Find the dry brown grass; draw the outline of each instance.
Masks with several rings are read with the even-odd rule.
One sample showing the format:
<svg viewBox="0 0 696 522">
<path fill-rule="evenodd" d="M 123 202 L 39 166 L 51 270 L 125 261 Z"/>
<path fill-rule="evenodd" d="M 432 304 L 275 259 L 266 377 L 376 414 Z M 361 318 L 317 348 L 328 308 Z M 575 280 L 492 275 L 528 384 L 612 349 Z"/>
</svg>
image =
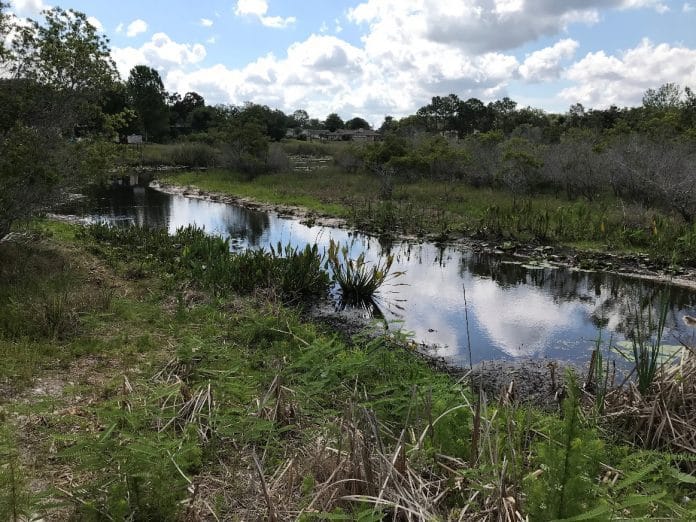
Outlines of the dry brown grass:
<svg viewBox="0 0 696 522">
<path fill-rule="evenodd" d="M 679 362 L 662 368 L 645 394 L 640 393 L 635 383 L 630 382 L 624 387 L 607 395 L 607 416 L 613 423 L 621 428 L 625 435 L 642 447 L 696 454 L 696 354 L 693 348 L 684 346 L 679 358 Z"/>
</svg>

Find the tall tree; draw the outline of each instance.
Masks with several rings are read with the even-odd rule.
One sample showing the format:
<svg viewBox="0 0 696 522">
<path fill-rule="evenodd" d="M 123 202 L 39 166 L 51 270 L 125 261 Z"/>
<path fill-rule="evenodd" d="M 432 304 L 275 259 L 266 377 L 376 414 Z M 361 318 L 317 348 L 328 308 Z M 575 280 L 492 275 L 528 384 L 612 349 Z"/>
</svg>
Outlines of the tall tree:
<svg viewBox="0 0 696 522">
<path fill-rule="evenodd" d="M 146 140 L 159 140 L 166 136 L 169 130 L 169 111 L 166 103 L 167 95 L 159 73 L 153 68 L 143 65 L 139 65 L 131 69 L 127 83 L 127 89 L 130 103 L 138 116 L 140 129 L 145 134 Z"/>
<path fill-rule="evenodd" d="M 85 178 L 105 169 L 107 154 L 91 141 L 80 142 L 66 139 L 75 136 L 78 127 L 88 127 L 101 117 L 101 96 L 117 78 L 116 70 L 110 57 L 106 39 L 97 33 L 84 14 L 55 8 L 43 12 L 44 24 L 33 21 L 20 24 L 6 16 L 6 4 L 0 2 L 0 40 L 4 41 L 7 34 L 15 34 L 9 49 L 2 48 L 3 58 L 11 75 L 0 80 L 0 203 L 0 238 L 7 233 L 13 221 L 28 216 L 51 203 L 62 191 L 84 182 Z"/>
<path fill-rule="evenodd" d="M 337 113 L 332 113 L 327 116 L 324 124 L 327 129 L 332 132 L 335 132 L 336 130 L 344 128 L 344 122 Z"/>
<path fill-rule="evenodd" d="M 644 94 L 642 101 L 643 107 L 657 111 L 675 110 L 680 108 L 682 104 L 682 91 L 680 86 L 674 83 L 667 83 L 656 89 L 648 89 Z"/>
<path fill-rule="evenodd" d="M 302 109 L 299 109 L 294 111 L 291 117 L 295 124 L 299 127 L 303 129 L 307 127 L 309 120 L 309 116 L 306 110 Z"/>
<path fill-rule="evenodd" d="M 370 125 L 364 118 L 356 117 L 349 120 L 345 123 L 345 128 L 352 130 L 364 129 L 366 130 L 370 129 Z"/>
</svg>

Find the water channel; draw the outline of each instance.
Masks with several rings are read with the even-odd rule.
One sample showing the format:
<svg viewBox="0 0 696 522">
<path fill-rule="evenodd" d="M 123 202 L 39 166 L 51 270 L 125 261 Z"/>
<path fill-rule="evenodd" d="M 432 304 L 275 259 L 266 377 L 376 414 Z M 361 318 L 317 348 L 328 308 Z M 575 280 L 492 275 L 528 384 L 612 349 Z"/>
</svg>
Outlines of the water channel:
<svg viewBox="0 0 696 522">
<path fill-rule="evenodd" d="M 441 247 L 428 243 L 384 242 L 370 236 L 339 228 L 303 225 L 296 219 L 207 200 L 167 194 L 151 188 L 135 187 L 113 187 L 89 199 L 81 214 L 88 220 L 165 227 L 172 233 L 179 227 L 194 224 L 213 234 L 229 238 L 233 248 L 267 248 L 278 243 L 303 246 L 308 243 L 319 243 L 320 249 L 328 247 L 330 239 L 349 246 L 353 258 L 364 250 L 371 261 L 388 252 L 395 255 L 393 270 L 406 272 L 381 292 L 378 313 L 390 326 L 411 333 L 417 342 L 437 346 L 436 353 L 456 364 L 465 366 L 485 360 L 542 357 L 582 363 L 588 359 L 600 331 L 605 342 L 611 337 L 626 350 L 639 300 L 659 294 L 665 285 L 614 274 L 545 267 L 532 268 L 505 256 L 476 253 L 459 246 Z M 693 342 L 696 330 L 683 324 L 683 315 L 696 315 L 696 292 L 678 287 L 669 287 L 670 304 L 664 343 L 675 346 L 682 342 Z"/>
</svg>

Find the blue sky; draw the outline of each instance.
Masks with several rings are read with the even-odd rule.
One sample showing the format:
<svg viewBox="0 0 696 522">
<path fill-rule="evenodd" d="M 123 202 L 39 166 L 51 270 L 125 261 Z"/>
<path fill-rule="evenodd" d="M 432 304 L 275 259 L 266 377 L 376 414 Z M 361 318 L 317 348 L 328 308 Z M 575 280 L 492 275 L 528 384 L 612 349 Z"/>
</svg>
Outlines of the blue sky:
<svg viewBox="0 0 696 522">
<path fill-rule="evenodd" d="M 378 125 L 386 115 L 403 116 L 414 112 L 434 96 L 455 93 L 464 99 L 474 96 L 487 102 L 503 96 L 550 111 L 564 111 L 576 101 L 590 107 L 639 105 L 643 91 L 670 81 L 696 88 L 696 1 L 649 0 L 212 0 L 196 2 L 176 0 L 64 1 L 56 5 L 85 12 L 111 41 L 112 53 L 124 80 L 132 66 L 143 63 L 158 69 L 169 92 L 197 91 L 211 104 L 252 101 L 290 112 L 301 107 L 319 119 L 334 111 L 346 118 L 361 116 Z M 37 18 L 42 8 L 55 4 L 48 0 L 11 0 L 16 15 Z"/>
</svg>

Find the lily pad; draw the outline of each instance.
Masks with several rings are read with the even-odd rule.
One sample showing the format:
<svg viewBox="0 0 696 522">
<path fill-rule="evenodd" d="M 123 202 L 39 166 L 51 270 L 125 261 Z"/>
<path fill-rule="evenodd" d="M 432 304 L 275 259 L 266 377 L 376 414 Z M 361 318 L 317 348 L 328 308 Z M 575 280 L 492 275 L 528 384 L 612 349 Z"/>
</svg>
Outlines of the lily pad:
<svg viewBox="0 0 696 522">
<path fill-rule="evenodd" d="M 660 346 L 660 352 L 657 358 L 658 364 L 663 364 L 675 361 L 678 357 L 682 349 L 682 345 L 674 345 L 664 344 Z M 615 343 L 612 347 L 613 352 L 614 351 L 629 361 L 633 361 L 633 343 L 629 339 Z"/>
</svg>

